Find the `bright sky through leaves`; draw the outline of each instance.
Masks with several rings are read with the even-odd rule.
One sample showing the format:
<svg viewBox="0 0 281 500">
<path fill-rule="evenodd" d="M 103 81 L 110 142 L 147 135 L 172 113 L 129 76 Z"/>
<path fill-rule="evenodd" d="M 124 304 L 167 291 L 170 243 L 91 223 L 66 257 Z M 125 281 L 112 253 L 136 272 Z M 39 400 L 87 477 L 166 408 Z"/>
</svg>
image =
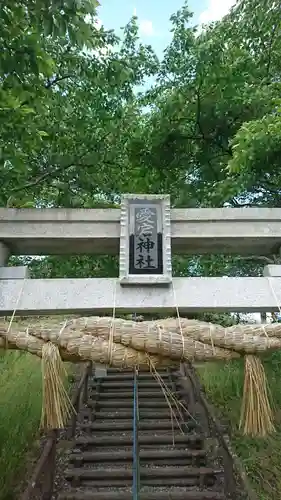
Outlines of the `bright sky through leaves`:
<svg viewBox="0 0 281 500">
<path fill-rule="evenodd" d="M 144 42 L 151 44 L 159 56 L 171 40 L 170 28 L 171 30 L 171 25 L 169 20 L 170 16 L 182 7 L 184 2 L 183 0 L 175 0 L 171 2 L 167 0 L 134 0 L 130 1 L 124 0 L 106 0 L 101 3 L 99 10 L 99 17 L 106 28 L 112 28 L 118 31 L 120 27 L 125 25 L 132 15 L 137 15 L 139 19 L 140 34 Z M 229 10 L 236 0 L 190 0 L 188 5 L 194 14 L 194 24 L 208 23 L 212 21 L 221 19 Z"/>
</svg>

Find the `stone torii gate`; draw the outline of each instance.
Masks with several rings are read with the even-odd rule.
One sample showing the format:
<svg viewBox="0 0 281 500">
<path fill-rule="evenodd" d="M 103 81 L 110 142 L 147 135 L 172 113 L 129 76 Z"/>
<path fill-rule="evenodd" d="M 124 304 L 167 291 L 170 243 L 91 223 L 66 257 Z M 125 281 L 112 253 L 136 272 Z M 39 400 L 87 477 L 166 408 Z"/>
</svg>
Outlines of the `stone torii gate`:
<svg viewBox="0 0 281 500">
<path fill-rule="evenodd" d="M 269 265 L 265 267 L 264 277 L 221 278 L 210 277 L 172 278 L 171 254 L 198 254 L 215 253 L 249 255 L 268 255 L 279 252 L 281 245 L 281 209 L 257 208 L 184 209 L 170 209 L 169 195 L 123 195 L 121 209 L 0 209 L 0 315 L 8 315 L 16 311 L 17 315 L 76 313 L 96 315 L 115 312 L 130 313 L 156 312 L 171 313 L 178 307 L 180 313 L 206 311 L 266 312 L 278 311 L 281 303 L 281 266 Z M 91 254 L 119 254 L 120 255 L 119 278 L 57 279 L 29 279 L 27 267 L 4 267 L 10 255 Z"/>
</svg>

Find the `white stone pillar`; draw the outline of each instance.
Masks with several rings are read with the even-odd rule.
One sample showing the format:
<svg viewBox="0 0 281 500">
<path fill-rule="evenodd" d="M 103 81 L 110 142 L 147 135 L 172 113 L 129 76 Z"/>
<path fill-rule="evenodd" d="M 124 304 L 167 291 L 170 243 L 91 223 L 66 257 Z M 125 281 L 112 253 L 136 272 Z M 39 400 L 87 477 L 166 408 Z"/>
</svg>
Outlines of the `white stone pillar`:
<svg viewBox="0 0 281 500">
<path fill-rule="evenodd" d="M 281 265 L 277 264 L 269 264 L 264 267 L 263 274 L 266 277 L 270 278 L 277 277 L 281 277 Z M 262 323 L 264 323 L 263 319 L 261 316 Z M 278 319 L 278 316 L 277 317 Z"/>
<path fill-rule="evenodd" d="M 2 267 L 6 265 L 9 257 L 9 251 L 7 247 L 4 243 L 0 242 L 0 267 Z"/>
<path fill-rule="evenodd" d="M 8 247 L 2 242 L 0 242 L 0 280 L 20 280 L 24 279 L 29 278 L 29 273 L 28 266 L 20 266 L 8 267 L 7 265 L 10 253 Z"/>
</svg>

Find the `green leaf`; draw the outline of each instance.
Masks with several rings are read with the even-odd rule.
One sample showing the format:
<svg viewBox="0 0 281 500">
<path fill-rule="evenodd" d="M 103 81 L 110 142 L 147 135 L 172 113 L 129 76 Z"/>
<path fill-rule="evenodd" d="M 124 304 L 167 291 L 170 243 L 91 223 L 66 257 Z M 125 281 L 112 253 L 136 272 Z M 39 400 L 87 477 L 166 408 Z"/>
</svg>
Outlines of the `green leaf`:
<svg viewBox="0 0 281 500">
<path fill-rule="evenodd" d="M 22 204 L 22 208 L 35 208 L 35 204 L 34 201 L 28 201 Z"/>
<path fill-rule="evenodd" d="M 34 114 L 35 112 L 35 110 L 33 108 L 25 106 L 22 106 L 21 109 L 22 113 L 27 115 L 28 114 Z"/>
</svg>

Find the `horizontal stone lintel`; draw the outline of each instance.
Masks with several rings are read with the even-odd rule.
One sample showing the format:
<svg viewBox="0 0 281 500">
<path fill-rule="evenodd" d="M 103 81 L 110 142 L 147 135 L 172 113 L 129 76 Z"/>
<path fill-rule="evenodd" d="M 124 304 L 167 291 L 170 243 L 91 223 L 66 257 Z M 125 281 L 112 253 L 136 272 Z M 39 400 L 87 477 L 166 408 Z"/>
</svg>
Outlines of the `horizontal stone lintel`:
<svg viewBox="0 0 281 500">
<path fill-rule="evenodd" d="M 84 254 L 119 254 L 120 228 L 120 209 L 12 209 L 0 208 L 0 239 L 13 255 Z M 215 209 L 209 208 L 203 209 L 171 209 L 171 226 L 172 254 L 199 254 L 216 253 L 250 255 L 268 255 L 272 253 L 277 253 L 281 245 L 281 209 L 269 208 L 223 208 Z"/>
<path fill-rule="evenodd" d="M 23 284 L 21 280 L 0 280 L 0 315 L 7 315 L 12 313 L 16 306 L 16 315 L 64 314 L 99 315 L 107 314 L 111 315 L 114 307 L 117 313 L 139 313 L 160 312 L 164 314 L 171 314 L 176 312 L 176 304 L 180 313 L 214 311 L 227 312 L 269 312 L 278 311 L 281 303 L 281 278 L 275 277 L 270 278 L 262 277 L 244 277 L 242 278 L 173 278 L 173 285 L 168 288 L 156 286 L 122 287 L 117 279 L 104 278 L 78 279 L 28 279 Z"/>
</svg>

